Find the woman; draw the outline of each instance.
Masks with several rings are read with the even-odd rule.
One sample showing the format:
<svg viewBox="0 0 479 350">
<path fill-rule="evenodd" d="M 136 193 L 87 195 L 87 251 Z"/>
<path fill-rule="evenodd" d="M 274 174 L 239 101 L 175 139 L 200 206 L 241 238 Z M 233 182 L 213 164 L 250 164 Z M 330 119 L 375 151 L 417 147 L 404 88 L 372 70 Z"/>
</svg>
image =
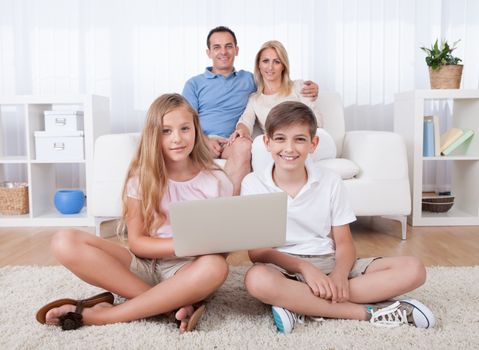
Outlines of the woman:
<svg viewBox="0 0 479 350">
<path fill-rule="evenodd" d="M 229 142 L 232 143 L 236 138 L 241 137 L 251 138 L 255 122 L 257 119 L 263 132 L 266 118 L 273 107 L 284 101 L 297 101 L 303 103 L 312 109 L 317 119 L 319 128 L 323 126 L 321 114 L 316 105 L 316 101 L 312 101 L 308 98 L 301 96 L 300 91 L 305 83 L 301 80 L 292 81 L 289 75 L 290 69 L 288 56 L 286 50 L 282 44 L 278 41 L 273 40 L 264 43 L 257 54 L 255 60 L 255 65 L 254 76 L 257 87 L 257 91 L 249 97 L 247 106 L 237 124 L 235 132 L 230 137 Z M 318 135 L 321 139 L 321 145 L 320 150 L 315 152 L 314 159 L 316 160 L 328 158 L 334 158 L 336 155 L 336 150 L 334 142 L 328 133 L 324 129 L 318 129 Z M 258 161 L 261 157 L 261 164 L 265 161 L 269 159 L 262 142 L 262 138 L 258 138 L 254 141 L 253 148 L 253 170 L 258 165 Z"/>
</svg>

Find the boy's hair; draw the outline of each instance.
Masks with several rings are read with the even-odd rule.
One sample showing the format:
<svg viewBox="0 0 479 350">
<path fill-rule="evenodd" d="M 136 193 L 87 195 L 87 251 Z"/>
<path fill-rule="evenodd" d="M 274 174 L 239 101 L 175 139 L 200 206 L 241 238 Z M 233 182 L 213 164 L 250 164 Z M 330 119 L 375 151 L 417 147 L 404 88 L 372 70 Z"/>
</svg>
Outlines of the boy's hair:
<svg viewBox="0 0 479 350">
<path fill-rule="evenodd" d="M 207 37 L 207 46 L 209 50 L 210 48 L 210 38 L 214 33 L 221 32 L 225 32 L 229 33 L 233 37 L 235 46 L 237 46 L 237 40 L 234 32 L 229 28 L 225 26 L 218 26 L 218 27 L 211 29 Z"/>
<path fill-rule="evenodd" d="M 264 43 L 256 55 L 255 60 L 254 78 L 257 86 L 257 93 L 263 93 L 264 85 L 264 80 L 261 74 L 259 66 L 260 62 L 261 55 L 265 49 L 274 49 L 279 59 L 283 65 L 283 70 L 281 76 L 281 84 L 279 94 L 286 96 L 290 94 L 292 90 L 293 86 L 293 82 L 290 78 L 290 68 L 288 55 L 286 50 L 280 41 L 272 40 Z"/>
<path fill-rule="evenodd" d="M 272 108 L 267 117 L 265 124 L 266 135 L 271 138 L 276 130 L 285 127 L 297 124 L 306 125 L 308 128 L 312 140 L 316 134 L 317 128 L 317 120 L 313 110 L 301 102 L 291 101 L 287 101 L 279 104 Z"/>
<path fill-rule="evenodd" d="M 155 100 L 149 108 L 144 126 L 137 149 L 129 166 L 123 189 L 123 207 L 122 224 L 126 224 L 128 213 L 127 183 L 132 178 L 138 175 L 138 194 L 141 202 L 140 206 L 146 232 L 151 232 L 162 225 L 166 219 L 166 215 L 162 212 L 161 201 L 167 188 L 168 180 L 168 173 L 162 149 L 163 127 L 163 119 L 165 115 L 179 108 L 183 108 L 192 115 L 195 132 L 195 140 L 193 148 L 189 156 L 193 162 L 198 168 L 211 170 L 218 169 L 207 146 L 204 135 L 200 126 L 198 115 L 183 96 L 175 93 L 162 95 Z"/>
</svg>

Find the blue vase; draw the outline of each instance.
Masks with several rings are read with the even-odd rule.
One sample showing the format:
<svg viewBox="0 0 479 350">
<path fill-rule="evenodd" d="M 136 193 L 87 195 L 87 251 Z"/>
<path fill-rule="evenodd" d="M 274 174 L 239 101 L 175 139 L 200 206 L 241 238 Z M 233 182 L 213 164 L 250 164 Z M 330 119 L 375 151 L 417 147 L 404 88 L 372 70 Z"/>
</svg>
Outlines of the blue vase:
<svg viewBox="0 0 479 350">
<path fill-rule="evenodd" d="M 55 206 L 60 213 L 65 214 L 76 214 L 80 212 L 84 205 L 85 197 L 83 191 L 79 190 L 60 190 L 55 193 L 54 202 Z"/>
</svg>

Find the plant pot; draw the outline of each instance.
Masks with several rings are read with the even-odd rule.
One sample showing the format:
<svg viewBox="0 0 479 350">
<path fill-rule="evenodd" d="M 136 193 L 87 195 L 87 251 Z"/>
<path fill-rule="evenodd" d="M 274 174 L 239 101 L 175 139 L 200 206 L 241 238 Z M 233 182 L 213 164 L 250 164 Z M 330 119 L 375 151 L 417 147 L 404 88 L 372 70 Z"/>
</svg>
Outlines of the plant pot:
<svg viewBox="0 0 479 350">
<path fill-rule="evenodd" d="M 429 67 L 430 83 L 432 89 L 459 89 L 462 75 L 463 65 L 443 65 L 438 70 L 434 70 Z"/>
<path fill-rule="evenodd" d="M 60 190 L 55 193 L 54 202 L 55 206 L 60 213 L 65 214 L 76 214 L 80 212 L 83 207 L 85 199 L 85 196 L 82 190 Z"/>
</svg>

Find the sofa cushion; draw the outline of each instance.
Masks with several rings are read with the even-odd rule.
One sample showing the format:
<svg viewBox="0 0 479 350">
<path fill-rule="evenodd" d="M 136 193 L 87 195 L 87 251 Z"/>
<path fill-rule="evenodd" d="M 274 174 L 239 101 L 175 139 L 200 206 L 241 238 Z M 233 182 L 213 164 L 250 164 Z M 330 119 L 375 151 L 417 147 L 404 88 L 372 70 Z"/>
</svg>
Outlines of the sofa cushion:
<svg viewBox="0 0 479 350">
<path fill-rule="evenodd" d="M 338 155 L 342 154 L 343 141 L 345 134 L 345 125 L 343 105 L 340 95 L 335 92 L 326 92 L 320 91 L 317 100 L 317 106 L 323 117 L 323 128 L 326 129 L 331 136 L 336 146 Z"/>
<path fill-rule="evenodd" d="M 354 177 L 358 174 L 360 169 L 355 163 L 350 160 L 342 158 L 337 158 L 333 159 L 326 159 L 320 160 L 316 163 L 335 172 L 340 175 L 343 180 L 350 179 Z"/>
</svg>

